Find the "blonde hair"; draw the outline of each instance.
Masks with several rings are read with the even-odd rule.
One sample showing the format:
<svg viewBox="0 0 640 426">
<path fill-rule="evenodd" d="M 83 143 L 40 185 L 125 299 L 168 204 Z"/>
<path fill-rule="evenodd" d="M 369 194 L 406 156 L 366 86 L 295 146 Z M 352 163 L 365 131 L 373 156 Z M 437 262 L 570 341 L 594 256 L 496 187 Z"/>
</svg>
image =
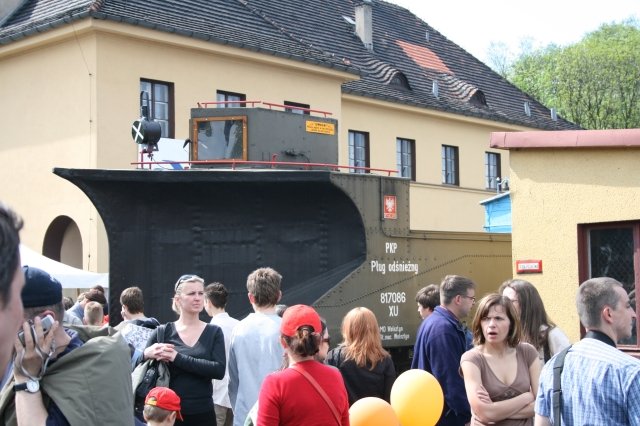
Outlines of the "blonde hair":
<svg viewBox="0 0 640 426">
<path fill-rule="evenodd" d="M 341 329 L 344 342 L 340 345 L 345 349 L 345 360 L 353 360 L 358 367 L 368 367 L 372 371 L 377 364 L 390 355 L 383 348 L 381 342 L 381 336 L 377 320 L 374 313 L 370 310 L 364 307 L 358 307 L 349 311 L 345 316 L 342 323 L 342 329 Z"/>
<path fill-rule="evenodd" d="M 176 297 L 182 294 L 182 290 L 185 283 L 192 282 L 197 282 L 202 284 L 204 289 L 204 280 L 198 276 L 194 275 L 184 275 L 180 278 L 179 278 L 175 285 L 175 292 L 174 296 L 172 300 L 172 310 L 179 315 L 181 314 L 181 308 L 177 302 Z"/>
<path fill-rule="evenodd" d="M 87 325 L 95 325 L 99 326 L 103 324 L 104 316 L 103 308 L 101 304 L 95 301 L 91 301 L 86 304 L 84 308 L 84 320 Z"/>
<path fill-rule="evenodd" d="M 174 411 L 167 410 L 159 407 L 146 404 L 143 409 L 143 416 L 145 421 L 164 422 L 169 416 Z"/>
</svg>

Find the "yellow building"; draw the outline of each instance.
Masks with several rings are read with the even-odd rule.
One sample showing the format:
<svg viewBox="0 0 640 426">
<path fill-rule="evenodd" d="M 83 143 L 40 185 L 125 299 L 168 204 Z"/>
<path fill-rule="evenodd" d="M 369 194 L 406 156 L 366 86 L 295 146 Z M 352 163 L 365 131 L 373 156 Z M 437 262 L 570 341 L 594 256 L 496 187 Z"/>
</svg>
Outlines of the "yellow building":
<svg viewBox="0 0 640 426">
<path fill-rule="evenodd" d="M 98 1 L 82 0 L 59 1 L 8 1 L 0 9 L 0 150 L 3 166 L 0 170 L 0 199 L 14 207 L 27 221 L 22 237 L 26 245 L 73 266 L 100 272 L 108 270 L 108 245 L 101 219 L 86 196 L 77 188 L 50 173 L 53 167 L 76 168 L 129 169 L 138 158 L 138 147 L 131 138 L 131 123 L 140 116 L 140 92 L 148 93 L 152 117 L 161 123 L 165 138 L 187 139 L 189 110 L 200 101 L 263 101 L 330 112 L 339 123 L 339 164 L 393 169 L 411 180 L 412 229 L 463 232 L 482 232 L 483 212 L 479 202 L 496 192 L 497 180 L 507 168 L 508 154 L 485 146 L 491 132 L 539 129 L 555 130 L 576 128 L 519 90 L 407 10 L 383 1 L 352 2 L 343 0 L 317 2 L 250 0 L 239 2 L 216 0 L 197 2 Z"/>
<path fill-rule="evenodd" d="M 580 325 L 575 306 L 576 290 L 580 283 L 592 277 L 609 276 L 622 282 L 629 295 L 633 305 L 637 310 L 635 294 L 639 285 L 640 221 L 640 176 L 637 165 L 640 158 L 640 129 L 546 132 L 493 133 L 490 147 L 510 150 L 510 193 L 512 204 L 512 251 L 514 264 L 519 260 L 542 261 L 542 273 L 518 274 L 514 268 L 514 275 L 532 282 L 539 290 L 549 315 L 574 342 L 580 338 Z M 635 330 L 632 339 L 626 343 L 625 350 L 638 351 L 637 334 Z"/>
</svg>

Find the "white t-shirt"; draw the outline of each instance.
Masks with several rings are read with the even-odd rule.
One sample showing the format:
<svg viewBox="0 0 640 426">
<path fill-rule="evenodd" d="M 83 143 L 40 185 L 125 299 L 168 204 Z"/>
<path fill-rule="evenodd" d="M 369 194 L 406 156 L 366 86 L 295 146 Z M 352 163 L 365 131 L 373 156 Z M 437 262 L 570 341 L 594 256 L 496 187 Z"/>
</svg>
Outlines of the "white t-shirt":
<svg viewBox="0 0 640 426">
<path fill-rule="evenodd" d="M 548 341 L 550 353 L 550 357 L 557 353 L 561 351 L 565 348 L 571 345 L 571 343 L 568 338 L 560 328 L 556 326 L 551 329 L 548 334 Z M 544 346 L 538 349 L 540 359 L 543 363 L 545 362 L 544 357 Z M 547 327 L 543 325 L 540 330 L 544 331 Z"/>
<path fill-rule="evenodd" d="M 230 317 L 228 313 L 224 312 L 216 314 L 211 320 L 210 323 L 216 325 L 222 329 L 224 335 L 226 362 L 225 376 L 220 380 L 213 380 L 213 398 L 214 404 L 226 407 L 231 409 L 231 405 L 228 392 L 228 388 L 229 376 L 228 371 L 229 353 L 232 335 L 235 327 L 239 322 L 237 319 Z"/>
</svg>

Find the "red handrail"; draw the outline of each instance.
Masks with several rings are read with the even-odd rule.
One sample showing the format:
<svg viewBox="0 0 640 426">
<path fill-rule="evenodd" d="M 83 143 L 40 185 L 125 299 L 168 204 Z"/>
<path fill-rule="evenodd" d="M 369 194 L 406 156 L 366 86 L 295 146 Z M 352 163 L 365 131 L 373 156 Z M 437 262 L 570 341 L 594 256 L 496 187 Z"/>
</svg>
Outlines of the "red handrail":
<svg viewBox="0 0 640 426">
<path fill-rule="evenodd" d="M 326 117 L 334 114 L 327 111 L 313 109 L 274 103 L 257 100 L 239 100 L 237 101 L 205 101 L 197 102 L 198 108 L 206 108 L 210 105 L 220 105 L 237 104 L 241 104 L 245 105 L 250 104 L 252 108 L 257 104 L 262 104 L 267 105 L 271 110 L 273 106 L 285 109 L 290 109 L 303 111 L 311 113 L 315 113 L 322 114 Z"/>
<path fill-rule="evenodd" d="M 333 114 L 330 112 L 301 107 L 272 103 L 263 101 L 262 104 L 269 106 L 269 110 L 272 107 L 278 107 L 286 109 L 292 109 L 315 113 L 322 114 L 326 117 Z"/>
<path fill-rule="evenodd" d="M 238 104 L 251 104 L 251 107 L 255 107 L 255 104 L 258 104 L 263 102 L 259 100 L 238 100 L 236 101 L 211 101 L 197 102 L 198 107 L 203 108 L 207 108 L 208 105 L 217 105 Z"/>
<path fill-rule="evenodd" d="M 276 166 L 288 166 L 303 167 L 308 169 L 315 168 L 328 168 L 337 171 L 341 169 L 358 170 L 363 170 L 369 172 L 380 172 L 387 173 L 387 176 L 391 176 L 392 173 L 397 175 L 397 170 L 386 169 L 355 166 L 350 166 L 327 163 L 288 162 L 284 161 L 257 161 L 230 159 L 222 160 L 207 160 L 185 161 L 142 161 L 130 163 L 132 165 L 159 165 L 166 164 L 213 165 L 230 165 L 232 170 L 236 170 L 236 165 L 270 165 L 273 169 Z"/>
</svg>

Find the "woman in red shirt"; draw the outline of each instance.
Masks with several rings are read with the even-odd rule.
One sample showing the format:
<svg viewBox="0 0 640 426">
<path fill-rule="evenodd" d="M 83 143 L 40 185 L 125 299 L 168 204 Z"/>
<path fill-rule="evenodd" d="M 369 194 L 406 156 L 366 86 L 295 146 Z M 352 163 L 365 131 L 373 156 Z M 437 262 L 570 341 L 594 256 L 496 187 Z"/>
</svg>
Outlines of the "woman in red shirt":
<svg viewBox="0 0 640 426">
<path fill-rule="evenodd" d="M 322 364 L 314 359 L 314 355 L 318 352 L 322 339 L 319 333 L 321 329 L 321 321 L 315 310 L 307 305 L 297 305 L 287 308 L 282 319 L 280 340 L 290 360 L 289 368 L 267 375 L 260 390 L 257 426 L 296 425 L 314 426 L 349 425 L 349 406 L 347 394 L 341 374 L 337 369 Z"/>
</svg>

